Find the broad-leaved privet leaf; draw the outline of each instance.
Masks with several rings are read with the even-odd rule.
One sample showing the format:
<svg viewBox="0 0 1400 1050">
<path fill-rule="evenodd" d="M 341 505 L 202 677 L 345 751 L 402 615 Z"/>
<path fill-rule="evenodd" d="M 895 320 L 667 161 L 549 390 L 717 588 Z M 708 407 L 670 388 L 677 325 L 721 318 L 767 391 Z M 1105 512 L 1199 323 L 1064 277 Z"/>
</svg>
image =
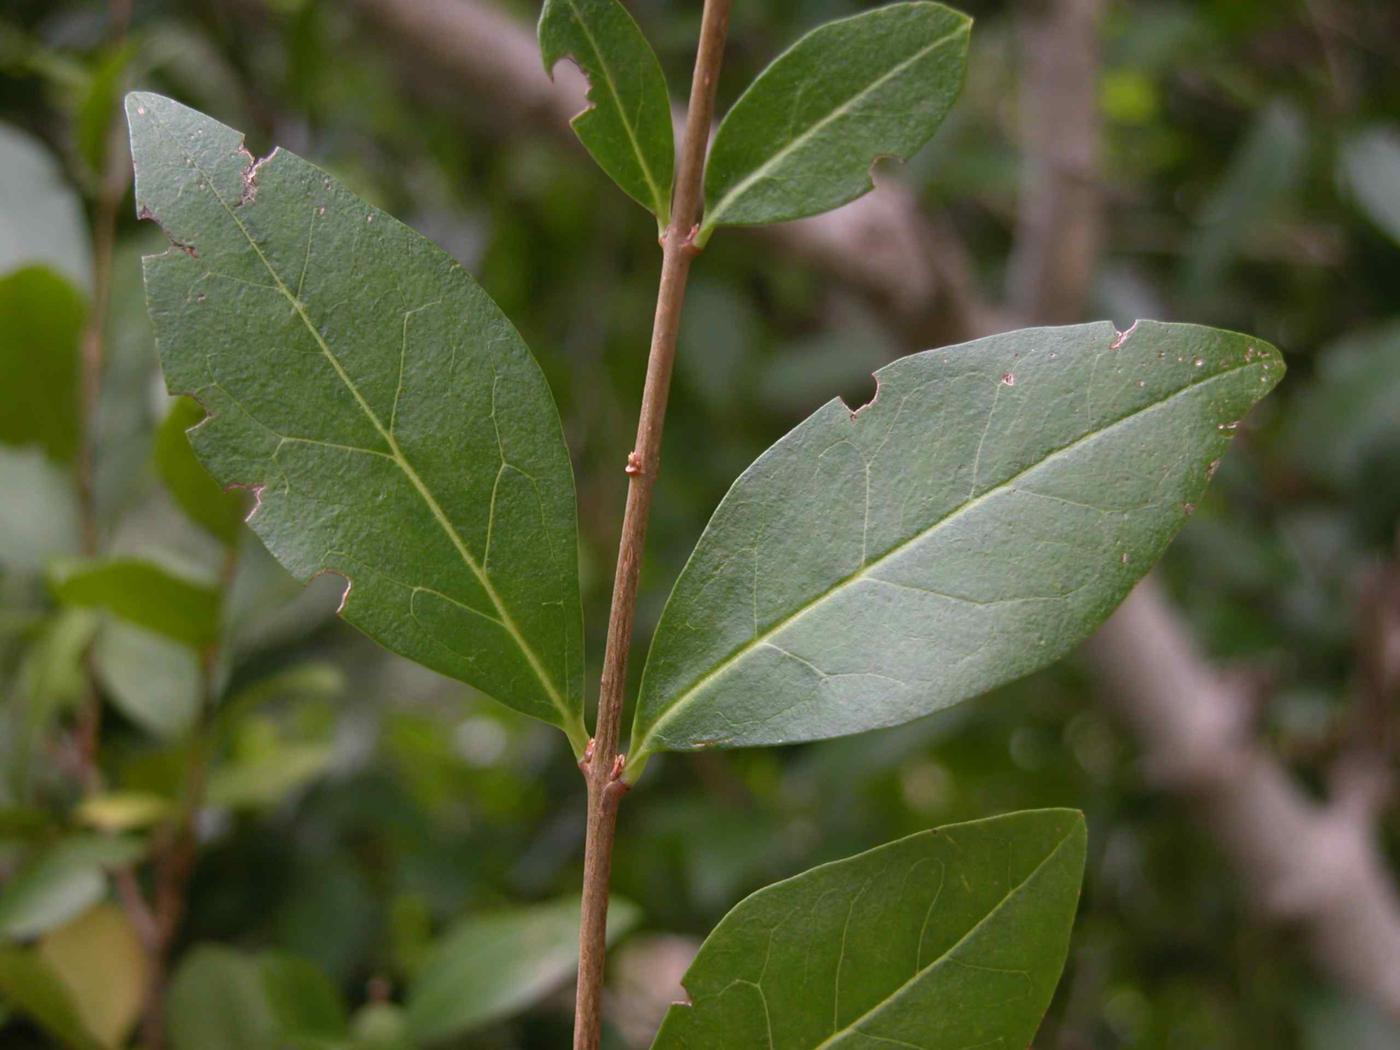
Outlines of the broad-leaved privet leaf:
<svg viewBox="0 0 1400 1050">
<path fill-rule="evenodd" d="M 543 375 L 508 319 L 460 267 L 427 240 L 355 197 L 327 174 L 284 150 L 254 163 L 237 132 L 166 98 L 134 93 L 128 100 L 139 212 L 160 222 L 174 246 L 145 262 L 148 301 L 168 387 L 195 397 L 210 415 L 190 436 L 197 455 L 220 484 L 251 487 L 260 497 L 249 521 L 277 558 L 302 580 L 328 570 L 348 579 L 342 611 L 346 619 L 393 650 L 473 685 L 515 708 L 560 726 L 581 750 L 582 642 L 574 488 L 560 423 Z"/>
<path fill-rule="evenodd" d="M 633 740 L 633 771 L 650 751 L 773 744 L 842 735 L 906 721 L 965 699 L 1052 662 L 1101 622 L 1158 557 L 1198 500 L 1240 417 L 1281 378 L 1283 367 L 1276 349 L 1247 336 L 1188 325 L 1141 322 L 1125 334 L 1104 323 L 1014 332 L 904 358 L 878 371 L 876 399 L 858 412 L 833 399 L 772 447 L 739 478 L 713 516 L 663 611 L 642 681 Z"/>
<path fill-rule="evenodd" d="M 539 43 L 547 72 L 564 57 L 572 57 L 589 80 L 591 106 L 571 121 L 576 134 L 602 169 L 627 193 L 654 213 L 663 227 L 668 221 L 674 162 L 674 140 L 668 89 L 657 57 L 627 9 L 617 0 L 545 0 L 538 28 Z"/>
<path fill-rule="evenodd" d="M 1025 812 L 923 832 L 845 860 L 827 864 L 754 893 L 728 914 L 708 937 L 683 980 L 691 1003 L 672 1005 L 653 1045 L 654 1050 L 697 1050 L 715 1047 L 768 1047 L 772 1050 L 874 1050 L 878 1047 L 916 1047 L 928 1050 L 1029 1047 L 1063 968 L 1085 860 L 1085 829 L 1081 814 L 1063 809 Z"/>
<path fill-rule="evenodd" d="M 815 214 L 841 205 L 872 189 L 871 168 L 879 157 L 909 158 L 935 133 L 962 87 L 971 25 L 970 18 L 939 3 L 898 3 L 821 26 L 801 39 L 767 68 L 741 96 L 717 129 L 705 172 L 705 212 L 699 237 L 701 244 L 716 225 L 773 223 Z"/>
</svg>

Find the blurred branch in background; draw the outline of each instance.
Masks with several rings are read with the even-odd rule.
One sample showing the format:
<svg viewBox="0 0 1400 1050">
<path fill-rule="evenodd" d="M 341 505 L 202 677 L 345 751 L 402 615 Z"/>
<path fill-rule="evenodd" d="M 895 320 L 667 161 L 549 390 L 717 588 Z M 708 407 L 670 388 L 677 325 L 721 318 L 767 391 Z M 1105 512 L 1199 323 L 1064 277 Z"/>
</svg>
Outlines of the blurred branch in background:
<svg viewBox="0 0 1400 1050">
<path fill-rule="evenodd" d="M 1098 104 L 1099 42 L 1102 0 L 1058 0 L 1052 3 L 1028 5 L 1020 24 L 1022 81 L 1018 99 L 1022 161 L 1020 201 L 1008 278 L 1007 299 L 1012 312 L 1032 323 L 1063 324 L 1081 320 L 1098 259 L 1102 213 L 1100 178 L 1100 112 Z"/>
<path fill-rule="evenodd" d="M 1338 776 L 1331 800 L 1317 803 L 1302 791 L 1284 765 L 1248 734 L 1244 700 L 1203 657 L 1157 584 L 1149 578 L 1088 645 L 1089 662 L 1102 683 L 1104 700 L 1137 735 L 1151 768 L 1163 774 L 1160 785 L 1196 803 L 1262 916 L 1302 928 L 1318 962 L 1336 978 L 1400 1018 L 1400 903 L 1375 840 L 1376 790 L 1350 787 L 1375 777 Z M 1058 324 L 1080 318 L 1095 268 L 1102 226 L 1097 85 L 1100 0 L 1055 0 L 1026 6 L 1021 33 L 1025 78 L 1021 93 L 1025 165 L 1004 313 L 979 292 L 964 248 L 944 224 L 921 213 L 912 193 L 887 178 L 868 197 L 828 215 L 775 228 L 763 234 L 888 308 L 903 333 L 952 341 L 1009 327 L 1005 317 Z M 438 74 L 475 96 L 488 97 L 499 118 L 529 120 L 564 138 L 569 118 L 584 107 L 584 82 L 573 68 L 559 67 L 552 85 L 540 68 L 531 29 L 478 0 L 354 0 L 361 13 L 390 36 L 407 63 L 428 60 Z"/>
<path fill-rule="evenodd" d="M 784 250 L 836 275 L 894 314 L 901 328 L 921 334 L 936 330 L 945 340 L 958 341 L 990 326 L 987 308 L 975 291 L 970 264 L 951 233 L 921 214 L 913 195 L 895 180 L 881 178 L 877 190 L 837 211 L 755 231 L 752 235 L 776 242 Z M 542 70 L 533 30 L 489 3 L 472 0 L 352 0 L 363 15 L 387 33 L 405 63 L 426 63 L 474 96 L 488 98 L 503 127 L 520 122 L 533 123 L 576 146 L 568 120 L 587 107 L 585 79 L 572 64 L 562 63 L 553 72 L 553 84 Z"/>
<path fill-rule="evenodd" d="M 1104 700 L 1134 729 L 1144 749 L 1147 766 L 1158 784 L 1193 801 L 1235 867 L 1252 908 L 1262 917 L 1301 928 L 1317 960 L 1338 980 L 1362 993 L 1394 1015 L 1400 1017 L 1400 912 L 1390 875 L 1374 841 L 1375 797 L 1338 783 L 1329 802 L 1320 803 L 1309 797 L 1251 732 L 1250 700 L 1205 662 L 1155 582 L 1150 579 L 1136 590 L 1089 644 L 1089 657 L 1102 681 Z"/>
</svg>

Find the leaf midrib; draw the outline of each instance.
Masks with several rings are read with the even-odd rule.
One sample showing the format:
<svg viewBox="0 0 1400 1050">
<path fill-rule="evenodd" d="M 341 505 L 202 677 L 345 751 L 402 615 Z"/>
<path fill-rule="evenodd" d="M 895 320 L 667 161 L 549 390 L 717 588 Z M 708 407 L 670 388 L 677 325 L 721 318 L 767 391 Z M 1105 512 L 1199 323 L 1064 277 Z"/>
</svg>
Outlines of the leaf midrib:
<svg viewBox="0 0 1400 1050">
<path fill-rule="evenodd" d="M 663 224 L 667 221 L 669 208 L 659 184 L 648 163 L 635 132 L 621 104 L 621 97 L 616 80 L 603 52 L 580 11 L 576 0 L 566 0 L 577 24 L 593 51 L 599 68 L 610 91 L 613 106 L 626 133 L 646 183 L 651 192 L 656 216 Z M 587 117 L 587 111 L 574 118 L 573 122 L 577 123 Z M 631 19 L 631 14 L 624 10 L 624 15 Z"/>
<path fill-rule="evenodd" d="M 848 1024 L 833 1032 L 820 1043 L 813 1046 L 811 1050 L 826 1050 L 835 1045 L 835 1040 L 853 1033 L 859 1033 L 859 1026 L 877 1015 L 894 1002 L 914 984 L 950 958 L 953 954 L 996 917 L 1012 898 L 1024 890 L 1057 856 L 1074 835 L 1076 829 L 1072 826 L 1040 862 L 1021 880 L 1004 894 L 1000 900 L 953 944 L 924 966 L 916 968 L 915 972 L 887 996 Z"/>
<path fill-rule="evenodd" d="M 1055 449 L 1022 470 L 953 508 L 927 528 L 917 532 L 809 599 L 761 633 L 752 636 L 721 661 L 699 677 L 681 693 L 651 725 L 633 746 L 634 759 L 638 759 L 650 753 L 649 743 L 661 730 L 698 693 L 734 665 L 816 607 L 868 576 L 874 570 L 912 545 L 930 536 L 952 521 L 1012 487 L 1026 475 L 1092 441 L 1131 420 L 1169 404 L 1176 398 L 1247 368 L 1261 367 L 1265 360 L 1246 362 L 1175 389 L 1167 396 L 1128 413 Z"/>
<path fill-rule="evenodd" d="M 274 281 L 277 289 L 290 304 L 343 384 L 390 449 L 392 457 L 418 493 L 470 571 L 475 575 L 500 615 L 501 624 L 521 651 L 563 721 L 564 726 L 572 729 L 577 725 L 574 715 L 547 674 L 533 649 L 520 631 L 484 569 L 478 563 L 430 490 L 407 459 L 393 434 L 386 429 L 307 314 L 303 303 L 291 292 L 240 218 L 219 191 L 212 176 L 192 153 L 184 148 L 177 137 L 169 132 L 164 122 L 153 111 L 152 118 L 161 131 L 201 174 L 211 194 L 238 229 Z"/>
<path fill-rule="evenodd" d="M 723 214 L 735 198 L 745 192 L 785 159 L 828 125 L 847 113 L 857 101 L 873 92 L 911 65 L 956 37 L 969 31 L 965 23 L 902 61 L 855 93 L 777 151 L 766 161 L 747 175 L 723 196 L 704 218 L 703 228 L 707 230 L 723 223 Z"/>
</svg>

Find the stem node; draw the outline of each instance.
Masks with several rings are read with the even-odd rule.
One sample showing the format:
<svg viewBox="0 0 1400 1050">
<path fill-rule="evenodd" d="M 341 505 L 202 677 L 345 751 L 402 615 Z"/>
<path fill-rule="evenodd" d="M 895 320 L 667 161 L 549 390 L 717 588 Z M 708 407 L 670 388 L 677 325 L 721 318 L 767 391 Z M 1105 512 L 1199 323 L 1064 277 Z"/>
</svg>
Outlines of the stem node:
<svg viewBox="0 0 1400 1050">
<path fill-rule="evenodd" d="M 618 804 L 631 786 L 623 778 L 626 758 L 617 751 L 642 552 L 658 463 L 666 406 L 689 267 L 700 247 L 694 242 L 699 230 L 702 173 L 731 0 L 705 0 L 686 125 L 680 152 L 670 219 L 661 237 L 662 267 L 636 442 L 626 464 L 629 483 L 613 589 L 594 736 L 580 761 L 589 788 L 580 925 L 580 945 L 573 1050 L 597 1050 L 599 1045 L 609 883 Z"/>
</svg>

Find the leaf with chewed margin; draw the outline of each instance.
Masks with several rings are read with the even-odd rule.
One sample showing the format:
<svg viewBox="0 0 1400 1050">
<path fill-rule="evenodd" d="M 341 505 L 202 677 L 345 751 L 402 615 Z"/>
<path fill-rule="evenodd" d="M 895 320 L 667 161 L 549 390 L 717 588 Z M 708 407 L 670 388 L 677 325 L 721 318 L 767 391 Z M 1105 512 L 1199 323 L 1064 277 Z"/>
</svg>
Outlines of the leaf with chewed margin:
<svg viewBox="0 0 1400 1050">
<path fill-rule="evenodd" d="M 148 302 L 168 387 L 195 396 L 210 417 L 190 434 L 196 455 L 221 485 L 252 487 L 260 496 L 249 522 L 277 558 L 301 580 L 327 571 L 347 577 L 343 616 L 385 646 L 442 673 L 464 680 L 512 707 L 561 727 L 578 753 L 587 739 L 582 723 L 582 618 L 577 576 L 577 532 L 572 473 L 558 415 L 542 373 L 510 322 L 461 267 L 426 239 L 360 200 L 324 172 L 283 149 L 255 163 L 238 132 L 161 96 L 136 93 L 127 101 L 140 214 L 156 219 L 174 243 L 168 252 L 145 260 Z"/>
<path fill-rule="evenodd" d="M 599 166 L 627 193 L 655 214 L 662 228 L 668 222 L 674 163 L 674 140 L 668 89 L 657 57 L 630 13 L 618 0 L 545 0 L 538 28 L 539 45 L 547 72 L 563 58 L 572 57 L 588 79 L 590 107 L 572 119 L 572 127 Z"/>
<path fill-rule="evenodd" d="M 971 18 L 936 2 L 894 3 L 821 26 L 806 35 L 765 69 L 728 112 L 716 132 L 704 175 L 705 212 L 696 243 L 703 244 L 715 226 L 775 223 L 828 211 L 872 190 L 871 168 L 881 157 L 908 159 L 932 137 L 956 99 L 964 79 Z"/>
<path fill-rule="evenodd" d="M 737 480 L 716 511 L 663 609 L 640 687 L 628 775 L 634 779 L 649 752 L 777 744 L 844 735 L 909 721 L 1034 671 L 1063 655 L 1102 621 L 1158 558 L 1199 499 L 1239 420 L 1283 375 L 1277 350 L 1248 336 L 1195 326 L 1142 321 L 1125 334 L 1104 323 L 1013 332 L 906 357 L 878 371 L 875 401 L 855 412 L 834 398 L 766 452 Z"/>
</svg>

